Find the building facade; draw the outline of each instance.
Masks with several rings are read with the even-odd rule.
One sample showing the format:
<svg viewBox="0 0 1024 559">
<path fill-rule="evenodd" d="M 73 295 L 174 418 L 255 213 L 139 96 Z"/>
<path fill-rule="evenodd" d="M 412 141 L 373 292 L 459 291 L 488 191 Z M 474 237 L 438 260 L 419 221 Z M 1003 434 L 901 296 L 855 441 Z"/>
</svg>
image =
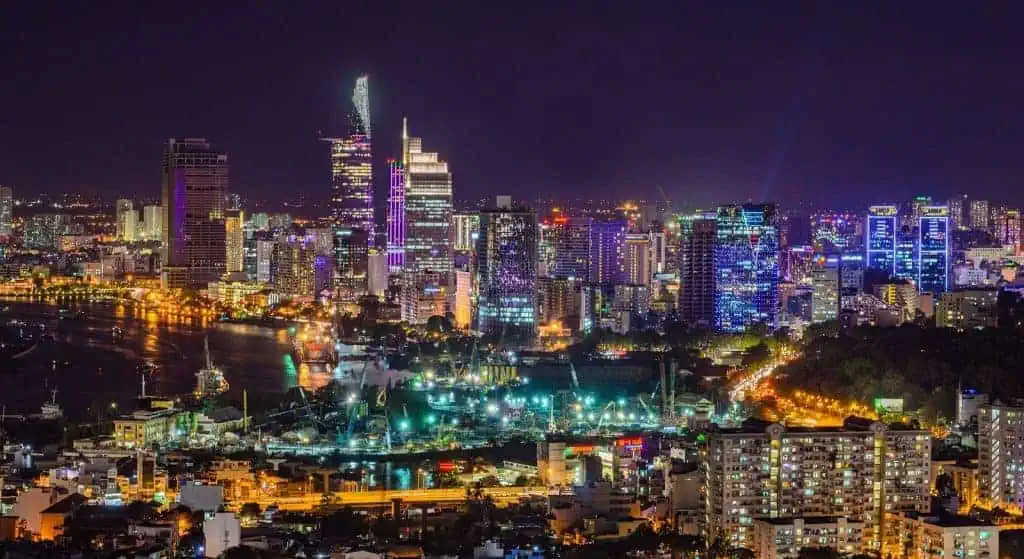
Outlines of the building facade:
<svg viewBox="0 0 1024 559">
<path fill-rule="evenodd" d="M 679 263 L 680 275 L 679 309 L 682 319 L 688 324 L 709 329 L 714 323 L 715 283 L 715 247 L 717 232 L 717 217 L 712 214 L 699 214 L 685 217 L 681 223 L 681 239 Z"/>
<path fill-rule="evenodd" d="M 898 210 L 896 206 L 870 206 L 867 218 L 866 239 L 866 259 L 868 268 L 884 271 L 891 276 L 896 274 L 897 216 Z"/>
<path fill-rule="evenodd" d="M 229 187 L 228 155 L 214 150 L 209 140 L 196 138 L 187 138 L 183 140 L 169 139 L 165 146 L 162 170 L 162 205 L 164 217 L 162 227 L 164 252 L 163 271 L 163 283 L 169 287 L 183 287 L 204 285 L 221 277 L 226 272 L 226 247 L 224 217 L 224 206 Z"/>
<path fill-rule="evenodd" d="M 373 197 L 373 184 L 371 127 L 368 97 L 368 78 L 364 76 L 357 80 L 352 99 L 354 110 L 350 113 L 349 134 L 342 138 L 325 139 L 330 145 L 332 196 L 332 216 L 337 227 L 349 229 L 360 229 L 366 231 L 372 244 L 375 228 Z"/>
<path fill-rule="evenodd" d="M 453 268 L 452 235 L 453 196 L 452 179 L 447 162 L 441 161 L 437 153 L 423 152 L 421 138 L 408 137 L 407 131 L 403 131 L 405 153 L 404 170 L 404 211 L 405 217 L 404 268 L 415 271 L 432 271 L 440 274 L 446 286 Z"/>
<path fill-rule="evenodd" d="M 537 268 L 538 230 L 536 214 L 529 209 L 505 207 L 481 211 L 480 216 L 480 234 L 476 244 L 477 268 L 477 330 L 484 335 L 500 336 L 508 343 L 531 344 L 536 335 L 537 319 Z"/>
<path fill-rule="evenodd" d="M 778 308 L 778 292 L 779 272 L 778 268 L 779 244 L 776 207 L 772 204 L 719 206 L 716 219 L 715 268 L 715 330 L 737 332 L 757 324 L 774 327 Z"/>
<path fill-rule="evenodd" d="M 927 206 L 922 208 L 918 226 L 919 231 L 917 253 L 918 259 L 917 268 L 918 278 L 916 282 L 921 292 L 929 292 L 936 295 L 949 289 L 951 234 L 949 228 L 949 209 L 943 206 Z"/>
</svg>

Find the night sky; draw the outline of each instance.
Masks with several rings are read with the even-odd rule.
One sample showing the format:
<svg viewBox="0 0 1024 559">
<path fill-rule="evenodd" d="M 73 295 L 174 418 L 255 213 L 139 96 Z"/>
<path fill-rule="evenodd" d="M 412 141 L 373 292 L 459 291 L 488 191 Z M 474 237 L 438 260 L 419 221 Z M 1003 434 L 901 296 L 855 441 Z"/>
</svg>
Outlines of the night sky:
<svg viewBox="0 0 1024 559">
<path fill-rule="evenodd" d="M 506 2 L 507 12 L 491 11 L 492 2 L 343 2 L 205 2 L 5 2 L 0 9 L 0 184 L 15 186 L 16 193 L 73 191 L 158 198 L 161 145 L 169 137 L 202 136 L 230 154 L 233 192 L 277 202 L 303 191 L 310 200 L 329 198 L 327 149 L 316 136 L 342 133 L 355 76 L 370 74 L 378 202 L 386 196 L 385 158 L 398 154 L 401 116 L 408 116 L 413 134 L 451 163 L 457 199 L 470 199 L 502 193 L 657 197 L 657 184 L 676 202 L 691 206 L 753 198 L 854 207 L 926 193 L 942 198 L 960 191 L 1024 206 L 1024 38 L 1019 25 L 1022 14 L 965 4 L 965 12 L 935 11 L 945 3 L 886 3 L 884 8 L 863 3 L 731 3 L 735 9 L 641 2 Z"/>
</svg>

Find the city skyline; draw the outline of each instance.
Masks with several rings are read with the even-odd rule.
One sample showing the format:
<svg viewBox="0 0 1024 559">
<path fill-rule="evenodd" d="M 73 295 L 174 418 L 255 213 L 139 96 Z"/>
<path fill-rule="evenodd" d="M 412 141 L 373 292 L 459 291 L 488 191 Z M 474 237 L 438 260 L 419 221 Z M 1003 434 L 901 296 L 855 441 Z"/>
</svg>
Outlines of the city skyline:
<svg viewBox="0 0 1024 559">
<path fill-rule="evenodd" d="M 944 13 L 926 30 L 910 29 L 911 19 L 893 12 L 850 9 L 850 14 L 772 14 L 756 8 L 740 15 L 700 9 L 683 19 L 695 32 L 674 32 L 660 25 L 635 23 L 612 35 L 596 33 L 610 20 L 601 11 L 559 33 L 548 25 L 489 31 L 472 12 L 420 14 L 413 8 L 394 20 L 369 7 L 355 14 L 368 23 L 330 40 L 317 37 L 337 34 L 297 33 L 295 28 L 314 29 L 332 19 L 330 9 L 299 11 L 284 16 L 288 29 L 272 29 L 258 17 L 211 11 L 208 18 L 246 36 L 266 32 L 268 40 L 231 47 L 204 29 L 158 27 L 151 37 L 103 30 L 127 14 L 73 14 L 68 23 L 43 29 L 33 9 L 19 7 L 9 20 L 21 31 L 8 37 L 11 70 L 36 77 L 14 83 L 1 94 L 20 111 L 7 117 L 11 134 L 0 138 L 0 182 L 22 192 L 158 192 L 151 164 L 166 137 L 209 137 L 232 156 L 235 188 L 250 198 L 274 202 L 300 194 L 310 201 L 326 202 L 330 196 L 327 150 L 317 148 L 317 138 L 342 132 L 351 109 L 351 83 L 365 73 L 374 82 L 366 111 L 374 113 L 374 196 L 378 222 L 383 217 L 388 181 L 386 159 L 400 154 L 400 118 L 409 116 L 442 157 L 457 167 L 459 199 L 482 199 L 504 192 L 614 197 L 625 190 L 658 201 L 660 186 L 677 205 L 708 206 L 714 203 L 772 200 L 791 205 L 804 200 L 846 208 L 925 192 L 944 200 L 963 190 L 1016 204 L 1020 169 L 1010 146 L 1020 122 L 1008 108 L 1017 86 L 999 71 L 1010 64 L 1004 27 L 977 15 Z M 161 40 L 193 52 L 218 52 L 215 62 L 194 64 L 191 79 L 204 79 L 209 87 L 168 93 L 168 62 L 179 50 L 161 47 Z M 71 41 L 85 33 L 110 37 L 82 47 L 90 72 L 46 62 L 44 44 Z M 429 45 L 421 40 L 448 21 L 467 32 Z M 112 48 L 127 40 L 141 45 L 133 55 Z M 124 120 L 116 130 L 95 132 L 110 117 Z M 419 61 L 435 60 L 449 77 L 439 84 L 437 71 Z M 89 87 L 50 87 L 60 79 L 77 84 L 89 77 Z M 723 43 L 718 34 L 733 29 L 743 38 Z M 85 147 L 70 154 L 53 136 Z M 136 91 L 126 97 L 124 76 L 135 76 Z M 567 5 L 554 8 L 551 20 L 574 11 Z M 402 54 L 415 46 L 419 54 L 412 63 Z M 510 169 L 500 164 L 507 158 L 522 163 Z M 58 149 L 66 165 L 52 166 Z M 507 40 L 484 41 L 490 31 Z M 494 178 L 491 168 L 508 169 Z"/>
</svg>

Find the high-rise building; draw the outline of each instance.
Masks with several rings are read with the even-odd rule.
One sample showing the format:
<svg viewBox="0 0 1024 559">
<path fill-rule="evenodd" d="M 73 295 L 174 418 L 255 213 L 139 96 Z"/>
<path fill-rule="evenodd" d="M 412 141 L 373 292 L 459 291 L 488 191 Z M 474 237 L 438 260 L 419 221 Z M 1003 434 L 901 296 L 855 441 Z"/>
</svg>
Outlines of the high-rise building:
<svg viewBox="0 0 1024 559">
<path fill-rule="evenodd" d="M 986 200 L 971 200 L 969 213 L 970 221 L 970 228 L 976 230 L 989 230 L 990 225 L 989 220 L 990 216 L 989 211 L 989 202 Z"/>
<path fill-rule="evenodd" d="M 444 316 L 447 296 L 447 286 L 445 278 L 439 272 L 425 271 L 418 271 L 407 269 L 402 275 L 400 302 L 401 319 L 413 325 L 424 324 L 433 316 Z"/>
<path fill-rule="evenodd" d="M 255 280 L 260 282 L 269 283 L 274 282 L 274 273 L 277 267 L 274 265 L 276 242 L 266 231 L 257 232 L 255 239 L 256 249 L 256 263 Z"/>
<path fill-rule="evenodd" d="M 817 252 L 843 252 L 860 246 L 860 240 L 863 233 L 863 224 L 861 216 L 852 213 L 840 212 L 824 212 L 811 215 L 811 226 L 812 242 Z"/>
<path fill-rule="evenodd" d="M 203 285 L 220 278 L 226 270 L 226 257 L 224 215 L 224 205 L 229 186 L 229 173 L 228 156 L 213 149 L 209 141 L 195 138 L 187 138 L 183 140 L 169 139 L 165 147 L 162 169 L 162 188 L 164 264 L 163 269 L 164 283 L 169 287 L 181 287 Z"/>
<path fill-rule="evenodd" d="M 929 432 L 850 417 L 841 428 L 801 428 L 790 431 L 783 425 L 752 421 L 737 429 L 726 429 L 710 432 L 704 452 L 706 503 L 706 541 L 722 536 L 731 546 L 754 548 L 754 521 L 765 518 L 796 518 L 841 517 L 864 524 L 864 550 L 877 550 L 881 542 L 881 531 L 886 513 L 910 512 L 925 513 L 930 510 L 930 471 L 931 437 Z"/>
<path fill-rule="evenodd" d="M 335 285 L 337 298 L 342 301 L 353 302 L 368 292 L 369 246 L 370 235 L 363 229 L 351 229 L 339 227 L 335 229 L 335 236 L 333 244 L 336 269 L 336 280 Z"/>
<path fill-rule="evenodd" d="M 626 233 L 625 240 L 625 279 L 628 284 L 639 285 L 646 285 L 650 282 L 652 274 L 651 269 L 651 248 L 650 237 L 648 233 L 634 233 Z"/>
<path fill-rule="evenodd" d="M 454 241 L 453 247 L 455 251 L 468 252 L 474 249 L 480 230 L 480 215 L 476 213 L 458 213 L 453 215 Z"/>
<path fill-rule="evenodd" d="M 453 267 L 453 261 L 451 233 L 453 208 L 453 197 L 452 178 L 447 162 L 441 161 L 437 153 L 422 152 L 422 139 L 408 136 L 405 124 L 403 124 L 403 134 L 405 158 L 404 165 L 404 177 L 405 241 L 404 246 L 405 268 L 416 271 L 433 271 L 441 274 L 441 280 L 446 286 Z"/>
<path fill-rule="evenodd" d="M 162 206 L 156 205 L 148 205 L 143 207 L 143 233 L 142 235 L 145 240 L 162 240 L 163 211 Z"/>
<path fill-rule="evenodd" d="M 473 290 L 473 281 L 471 272 L 467 270 L 455 270 L 455 277 L 454 304 L 454 324 L 457 328 L 464 329 L 470 328 L 472 324 L 473 304 L 472 298 Z"/>
<path fill-rule="evenodd" d="M 562 277 L 579 279 L 585 281 L 589 278 L 590 272 L 591 228 L 593 224 L 593 219 L 588 217 L 576 217 L 556 216 L 550 228 L 546 229 L 544 243 L 553 246 L 554 260 L 553 270 L 549 270 L 549 275 Z"/>
<path fill-rule="evenodd" d="M 665 232 L 660 229 L 652 229 L 649 233 L 649 240 L 650 266 L 652 274 L 668 273 L 667 266 L 667 261 L 668 257 L 667 244 L 668 238 Z"/>
<path fill-rule="evenodd" d="M 905 211 L 900 212 L 900 220 L 901 226 L 910 227 L 917 227 L 921 214 L 922 208 L 933 205 L 932 197 L 923 195 L 912 198 L 909 202 L 905 204 Z"/>
<path fill-rule="evenodd" d="M 883 271 L 890 275 L 896 274 L 897 216 L 898 208 L 894 206 L 871 206 L 867 215 L 866 248 L 867 267 Z"/>
<path fill-rule="evenodd" d="M 244 252 L 244 235 L 243 226 L 244 216 L 242 210 L 225 210 L 225 229 L 226 259 L 226 273 L 243 272 Z"/>
<path fill-rule="evenodd" d="M 717 234 L 717 218 L 714 213 L 686 216 L 681 222 L 680 235 L 681 239 L 679 264 L 680 272 L 680 281 L 679 304 L 681 318 L 689 325 L 706 328 L 714 326 L 715 282 L 715 246 Z"/>
<path fill-rule="evenodd" d="M 592 283 L 605 283 L 618 284 L 626 282 L 625 252 L 625 243 L 628 226 L 626 221 L 594 221 L 590 228 L 589 259 L 589 272 L 588 281 Z"/>
<path fill-rule="evenodd" d="M 507 206 L 484 210 L 480 214 L 480 232 L 476 247 L 477 261 L 477 328 L 483 335 L 500 336 L 508 343 L 530 344 L 536 335 L 537 319 L 537 265 L 538 233 L 536 214 L 532 210 Z"/>
<path fill-rule="evenodd" d="M 566 326 L 574 330 L 579 327 L 580 293 L 583 282 L 582 278 L 554 277 L 548 277 L 538 278 L 538 311 L 539 321 L 546 324 L 560 320 Z"/>
<path fill-rule="evenodd" d="M 138 226 L 138 216 L 137 212 L 134 208 L 133 201 L 129 199 L 118 199 L 115 204 L 116 236 L 118 240 L 130 242 L 134 241 Z"/>
<path fill-rule="evenodd" d="M 1024 407 L 986 404 L 980 407 L 978 415 L 978 459 L 979 493 L 981 498 L 989 502 L 994 507 L 1008 504 L 1024 508 L 1024 483 L 1021 483 L 1021 473 L 1024 469 L 1024 446 L 1020 442 L 1020 434 L 1024 429 Z"/>
<path fill-rule="evenodd" d="M 911 281 L 916 285 L 918 281 L 918 226 L 910 227 L 903 226 L 897 231 L 896 240 L 896 248 L 895 277 L 899 279 Z"/>
<path fill-rule="evenodd" d="M 993 231 L 998 242 L 1005 247 L 1012 249 L 1015 253 L 1020 243 L 1020 211 L 1015 209 L 1001 208 L 994 216 Z"/>
<path fill-rule="evenodd" d="M 812 292 L 811 321 L 815 323 L 838 319 L 840 306 L 840 262 L 838 257 L 827 258 L 822 255 L 811 272 Z"/>
<path fill-rule="evenodd" d="M 406 215 L 405 210 L 405 172 L 403 163 L 393 160 L 389 160 L 389 177 L 390 181 L 387 218 L 387 255 L 389 272 L 398 272 L 404 267 L 405 262 Z"/>
<path fill-rule="evenodd" d="M 778 308 L 778 261 L 779 251 L 776 207 L 772 204 L 726 205 L 719 207 L 717 213 L 715 255 L 715 330 L 738 332 L 756 324 L 774 327 Z"/>
<path fill-rule="evenodd" d="M 273 277 L 275 290 L 284 297 L 289 298 L 312 299 L 317 295 L 316 264 L 317 259 L 315 237 L 296 233 L 281 235 L 277 241 L 274 253 L 274 268 Z"/>
<path fill-rule="evenodd" d="M 949 289 L 950 253 L 950 246 L 949 215 L 948 208 L 941 206 L 928 206 L 921 209 L 921 216 L 919 220 L 918 255 L 918 279 L 917 284 L 921 292 L 931 292 L 934 296 Z"/>
<path fill-rule="evenodd" d="M 13 195 L 13 191 L 11 187 L 0 186 L 0 240 L 5 240 L 12 234 L 13 228 L 13 210 L 14 206 Z"/>
<path fill-rule="evenodd" d="M 68 233 L 71 223 L 70 215 L 65 214 L 37 214 L 26 220 L 24 230 L 23 243 L 26 248 L 42 250 L 58 250 L 60 236 Z"/>
<path fill-rule="evenodd" d="M 960 194 L 948 200 L 947 205 L 950 211 L 950 224 L 953 230 L 962 230 L 967 229 L 967 225 L 966 212 L 969 207 L 968 198 L 966 194 Z"/>
<path fill-rule="evenodd" d="M 352 99 L 354 109 L 350 114 L 350 127 L 349 134 L 341 138 L 328 138 L 324 140 L 330 143 L 332 194 L 332 214 L 336 227 L 348 229 L 361 229 L 366 231 L 372 245 L 375 228 L 373 197 L 373 185 L 371 129 L 368 95 L 368 78 L 364 76 L 357 80 Z"/>
</svg>

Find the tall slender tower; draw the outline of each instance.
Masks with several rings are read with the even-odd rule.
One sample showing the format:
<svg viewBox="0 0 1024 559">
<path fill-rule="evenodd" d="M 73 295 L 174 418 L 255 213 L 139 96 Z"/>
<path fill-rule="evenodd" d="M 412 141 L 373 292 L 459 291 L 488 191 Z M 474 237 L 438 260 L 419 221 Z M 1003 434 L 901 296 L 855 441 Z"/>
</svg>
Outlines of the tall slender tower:
<svg viewBox="0 0 1024 559">
<path fill-rule="evenodd" d="M 371 126 L 368 91 L 368 76 L 358 78 L 353 92 L 352 101 L 354 109 L 349 116 L 349 134 L 340 138 L 323 138 L 331 147 L 332 216 L 338 228 L 359 229 L 366 231 L 372 245 L 375 224 L 373 206 L 373 186 L 371 132 Z"/>
<path fill-rule="evenodd" d="M 182 140 L 169 139 L 165 145 L 162 179 L 162 195 L 164 256 L 163 281 L 167 287 L 199 286 L 219 279 L 226 270 L 226 253 L 224 207 L 229 185 L 229 168 L 226 154 L 215 151 L 209 141 L 199 138 L 186 138 Z"/>
<path fill-rule="evenodd" d="M 407 129 L 403 131 L 404 157 L 404 199 L 405 233 L 404 246 L 405 268 L 418 272 L 427 270 L 441 274 L 445 283 L 453 269 L 451 232 L 453 208 L 452 178 L 447 162 L 441 161 L 437 153 L 422 152 L 422 139 L 408 136 Z"/>
</svg>

